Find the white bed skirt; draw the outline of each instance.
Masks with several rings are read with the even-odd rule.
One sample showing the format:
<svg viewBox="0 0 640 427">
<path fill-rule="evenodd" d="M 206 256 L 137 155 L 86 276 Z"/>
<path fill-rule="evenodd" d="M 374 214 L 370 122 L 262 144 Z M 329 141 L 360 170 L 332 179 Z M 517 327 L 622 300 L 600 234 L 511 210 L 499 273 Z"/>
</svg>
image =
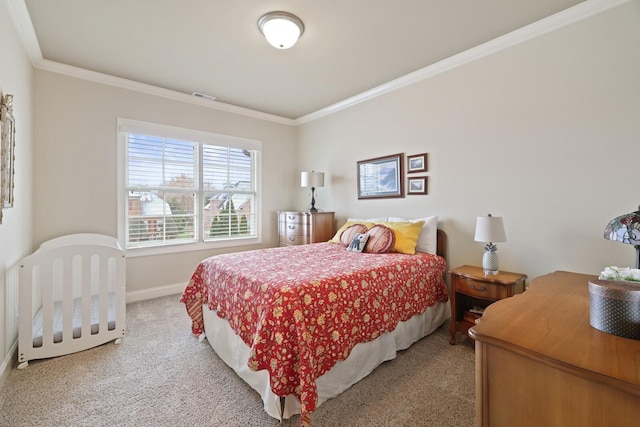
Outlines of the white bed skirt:
<svg viewBox="0 0 640 427">
<path fill-rule="evenodd" d="M 356 345 L 346 360 L 338 362 L 333 368 L 317 379 L 316 383 L 318 391 L 318 406 L 327 400 L 338 395 L 369 374 L 382 363 L 395 358 L 398 351 L 405 349 L 423 337 L 429 335 L 450 317 L 450 305 L 447 301 L 430 307 L 423 313 L 415 316 L 404 322 L 400 322 L 395 330 L 384 334 L 374 341 Z M 286 397 L 284 413 L 281 415 L 280 398 L 271 392 L 267 370 L 251 371 L 247 365 L 250 349 L 233 331 L 226 320 L 220 319 L 214 311 L 209 310 L 205 303 L 203 307 L 205 334 L 211 346 L 224 362 L 228 365 L 247 383 L 262 396 L 265 411 L 271 416 L 277 419 L 287 418 L 300 413 L 300 402 L 292 395 Z"/>
</svg>

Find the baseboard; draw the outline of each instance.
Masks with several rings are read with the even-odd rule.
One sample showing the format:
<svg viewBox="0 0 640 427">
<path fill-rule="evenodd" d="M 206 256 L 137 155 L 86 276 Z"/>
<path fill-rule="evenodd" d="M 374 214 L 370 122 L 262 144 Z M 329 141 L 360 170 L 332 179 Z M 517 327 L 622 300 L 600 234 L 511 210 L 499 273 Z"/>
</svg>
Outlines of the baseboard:
<svg viewBox="0 0 640 427">
<path fill-rule="evenodd" d="M 160 297 L 181 293 L 183 292 L 187 285 L 187 283 L 176 283 L 178 284 L 168 285 L 153 288 L 137 291 L 127 292 L 126 297 L 126 302 L 129 303 L 147 300 Z"/>
<path fill-rule="evenodd" d="M 14 366 L 14 365 L 17 360 L 17 346 L 18 342 L 16 340 L 11 347 L 10 351 L 8 353 L 0 366 L 0 389 L 2 388 L 8 376 L 10 371 Z"/>
</svg>

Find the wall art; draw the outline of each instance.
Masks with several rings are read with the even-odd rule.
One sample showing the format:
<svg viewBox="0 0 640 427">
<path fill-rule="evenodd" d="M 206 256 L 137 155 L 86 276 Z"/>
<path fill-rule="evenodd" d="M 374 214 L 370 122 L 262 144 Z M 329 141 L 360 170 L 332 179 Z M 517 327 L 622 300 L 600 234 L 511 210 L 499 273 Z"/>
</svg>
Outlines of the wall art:
<svg viewBox="0 0 640 427">
<path fill-rule="evenodd" d="M 8 94 L 4 95 L 0 94 L 0 133 L 1 137 L 0 146 L 0 202 L 3 208 L 8 208 L 13 207 L 14 199 L 15 154 L 15 121 L 13 115 L 13 95 Z M 0 211 L 0 223 L 2 218 Z"/>
<path fill-rule="evenodd" d="M 416 155 L 407 156 L 407 172 L 408 174 L 412 173 L 425 172 L 427 171 L 427 167 L 428 153 L 424 153 Z"/>
<path fill-rule="evenodd" d="M 407 195 L 423 195 L 427 194 L 427 187 L 428 177 L 425 176 L 421 177 L 407 177 Z"/>
<path fill-rule="evenodd" d="M 365 160 L 357 162 L 357 177 L 358 199 L 385 198 L 404 197 L 403 186 L 404 175 L 403 166 L 403 153 L 388 156 Z"/>
</svg>

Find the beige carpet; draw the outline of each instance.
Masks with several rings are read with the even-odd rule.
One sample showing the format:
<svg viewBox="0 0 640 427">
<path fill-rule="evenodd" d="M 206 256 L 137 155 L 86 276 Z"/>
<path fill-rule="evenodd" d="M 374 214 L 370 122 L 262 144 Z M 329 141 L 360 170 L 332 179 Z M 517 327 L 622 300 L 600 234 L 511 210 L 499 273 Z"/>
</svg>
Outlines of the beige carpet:
<svg viewBox="0 0 640 427">
<path fill-rule="evenodd" d="M 200 343 L 191 335 L 188 316 L 176 295 L 127 305 L 127 332 L 120 345 L 109 343 L 93 349 L 62 357 L 31 362 L 25 370 L 12 369 L 0 393 L 0 426 L 187 426 L 299 426 L 299 416 L 281 423 L 264 413 L 259 395 L 243 382 L 216 355 L 206 341 Z M 312 426 L 458 426 L 471 427 L 474 422 L 474 353 L 469 344 L 452 346 L 448 344 L 449 335 L 446 325 L 399 354 L 397 358 L 382 365 L 369 376 L 339 396 L 324 403 L 312 416 Z"/>
</svg>

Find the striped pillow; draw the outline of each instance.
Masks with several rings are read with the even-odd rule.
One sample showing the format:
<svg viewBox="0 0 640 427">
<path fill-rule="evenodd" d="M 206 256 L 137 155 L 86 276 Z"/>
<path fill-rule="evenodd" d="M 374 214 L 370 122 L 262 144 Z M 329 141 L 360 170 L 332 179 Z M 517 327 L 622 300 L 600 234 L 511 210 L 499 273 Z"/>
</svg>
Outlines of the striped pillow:
<svg viewBox="0 0 640 427">
<path fill-rule="evenodd" d="M 395 240 L 395 236 L 393 232 L 389 227 L 379 224 L 377 224 L 370 228 L 367 233 L 369 236 L 364 252 L 371 253 L 385 253 L 390 251 L 394 246 Z"/>
<path fill-rule="evenodd" d="M 354 237 L 359 233 L 363 234 L 367 233 L 367 229 L 366 225 L 362 224 L 353 224 L 341 232 L 340 238 L 340 242 L 342 246 L 347 247 L 350 245 Z"/>
</svg>

